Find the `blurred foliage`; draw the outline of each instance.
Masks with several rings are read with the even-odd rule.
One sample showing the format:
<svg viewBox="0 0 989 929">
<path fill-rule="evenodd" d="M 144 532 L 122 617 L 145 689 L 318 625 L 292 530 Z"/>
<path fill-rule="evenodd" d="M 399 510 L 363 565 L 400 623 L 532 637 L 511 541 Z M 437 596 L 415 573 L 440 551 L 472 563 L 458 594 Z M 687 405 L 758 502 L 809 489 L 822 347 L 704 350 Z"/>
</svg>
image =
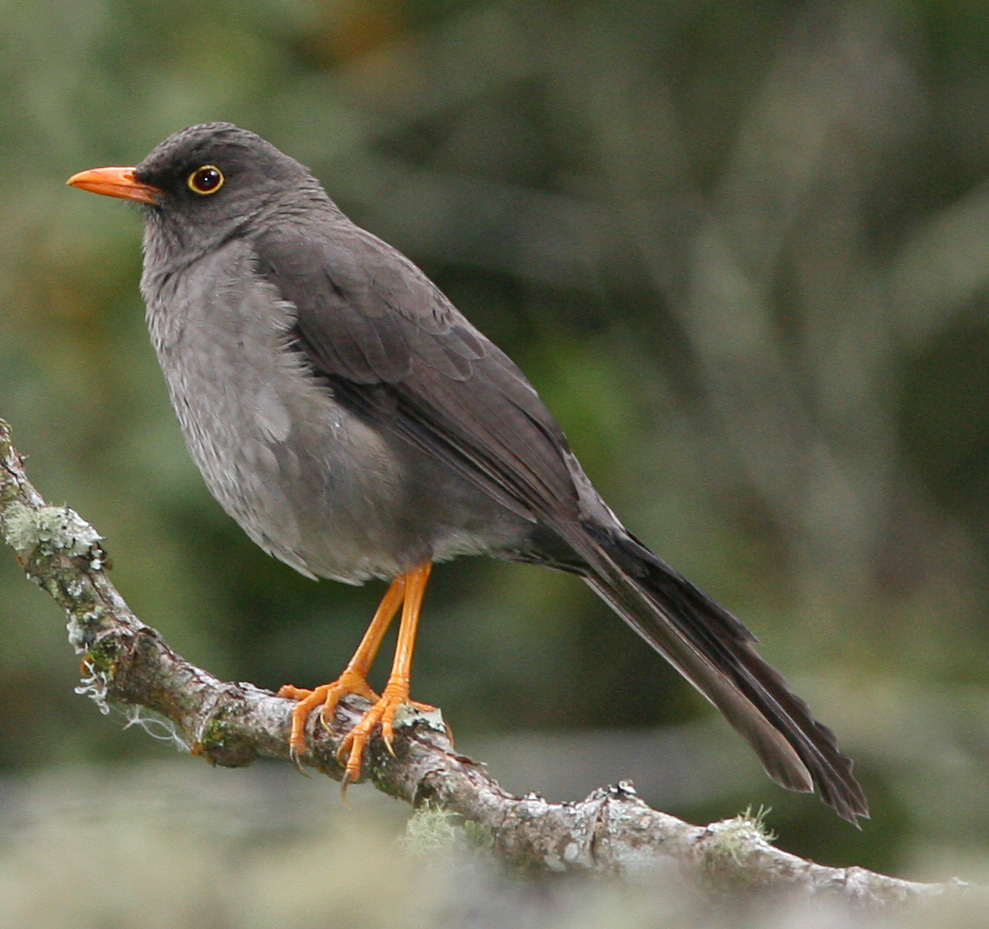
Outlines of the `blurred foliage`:
<svg viewBox="0 0 989 929">
<path fill-rule="evenodd" d="M 890 2 L 489 2 L 406 0 L 151 2 L 145 0 L 51 0 L 38 4 L 5 3 L 0 45 L 0 406 L 42 492 L 77 509 L 107 537 L 116 582 L 133 607 L 186 656 L 220 674 L 269 686 L 318 683 L 339 673 L 381 592 L 309 582 L 259 553 L 208 497 L 184 450 L 144 329 L 139 295 L 140 223 L 135 209 L 63 188 L 64 178 L 88 166 L 135 163 L 163 137 L 190 123 L 225 118 L 257 131 L 311 167 L 346 212 L 422 264 L 461 309 L 522 365 L 557 415 L 596 485 L 634 532 L 741 616 L 765 642 L 764 654 L 787 674 L 856 758 L 875 816 L 859 836 L 810 799 L 777 791 L 723 725 L 711 730 L 718 753 L 693 760 L 718 767 L 737 759 L 738 784 L 670 811 L 687 817 L 728 816 L 750 803 L 777 807 L 769 823 L 786 847 L 837 863 L 900 869 L 985 848 L 989 803 L 986 647 L 989 461 L 989 18 L 982 0 Z M 496 732 L 553 733 L 602 727 L 643 728 L 710 718 L 700 700 L 576 581 L 543 570 L 472 560 L 436 572 L 418 651 L 415 694 L 440 705 L 464 742 Z M 77 669 L 52 606 L 0 556 L 0 766 L 10 771 L 160 754 L 160 746 L 109 723 L 73 694 Z M 658 752 L 607 758 L 612 781 L 671 763 Z M 525 789 L 528 770 L 501 770 L 492 771 Z"/>
<path fill-rule="evenodd" d="M 678 870 L 661 868 L 634 874 L 629 881 L 580 880 L 567 873 L 536 880 L 502 866 L 486 853 L 485 835 L 469 834 L 423 811 L 408 820 L 403 808 L 369 792 L 352 811 L 326 801 L 319 781 L 300 778 L 287 766 L 258 772 L 219 772 L 176 762 L 120 771 L 101 765 L 74 771 L 71 782 L 48 773 L 9 784 L 8 793 L 16 810 L 0 839 L 0 925 L 3 929 L 105 927 L 117 929 L 172 929 L 176 926 L 207 926 L 211 929 L 330 929 L 337 926 L 412 929 L 675 929 L 686 926 L 720 929 L 925 929 L 932 924 L 947 929 L 983 929 L 985 922 L 986 893 L 956 893 L 911 912 L 869 912 L 838 897 L 813 901 L 727 893 L 716 897 Z"/>
<path fill-rule="evenodd" d="M 870 912 L 837 896 L 813 901 L 729 892 L 716 897 L 678 870 L 657 868 L 632 875 L 628 881 L 580 880 L 570 873 L 534 879 L 502 866 L 486 853 L 485 835 L 470 835 L 422 811 L 409 821 L 403 808 L 369 791 L 352 810 L 325 801 L 319 780 L 300 778 L 288 767 L 219 772 L 177 762 L 120 770 L 104 765 L 83 767 L 69 779 L 47 773 L 7 785 L 15 811 L 0 838 L 0 925 L 3 929 L 105 927 L 117 929 L 172 929 L 176 926 L 207 926 L 213 929 L 331 929 L 338 926 L 413 929 L 671 929 L 696 926 L 706 929 L 895 929 L 983 929 L 985 922 L 986 893 L 955 893 L 910 912 Z"/>
</svg>

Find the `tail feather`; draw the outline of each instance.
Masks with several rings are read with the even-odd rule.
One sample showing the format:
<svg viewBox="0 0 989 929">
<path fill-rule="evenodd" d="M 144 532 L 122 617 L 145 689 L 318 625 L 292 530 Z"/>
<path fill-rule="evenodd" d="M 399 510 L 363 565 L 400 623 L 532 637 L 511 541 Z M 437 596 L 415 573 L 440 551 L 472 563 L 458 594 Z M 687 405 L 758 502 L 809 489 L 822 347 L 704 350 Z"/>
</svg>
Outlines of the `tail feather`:
<svg viewBox="0 0 989 929">
<path fill-rule="evenodd" d="M 754 650 L 755 637 L 733 616 L 672 569 L 624 529 L 582 525 L 579 532 L 567 532 L 567 539 L 587 566 L 583 579 L 629 624 L 725 715 L 734 728 L 751 743 L 769 775 L 786 788 L 808 792 L 814 790 L 843 818 L 857 825 L 857 817 L 869 817 L 865 795 L 852 773 L 852 761 L 839 750 L 834 732 L 814 719 L 807 704 L 791 692 L 782 676 Z"/>
</svg>

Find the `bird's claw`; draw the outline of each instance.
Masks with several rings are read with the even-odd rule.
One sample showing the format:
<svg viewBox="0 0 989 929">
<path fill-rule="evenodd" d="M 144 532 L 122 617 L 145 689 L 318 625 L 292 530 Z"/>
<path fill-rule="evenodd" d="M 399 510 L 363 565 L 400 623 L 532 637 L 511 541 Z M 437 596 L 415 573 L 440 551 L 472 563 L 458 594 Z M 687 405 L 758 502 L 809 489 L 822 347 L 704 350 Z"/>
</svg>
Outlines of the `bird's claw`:
<svg viewBox="0 0 989 929">
<path fill-rule="evenodd" d="M 302 753 L 305 749 L 304 746 L 301 752 L 295 745 L 290 744 L 289 751 L 289 756 L 292 763 L 298 772 L 304 776 L 309 777 L 311 776 L 307 770 L 303 766 L 301 759 Z"/>
<path fill-rule="evenodd" d="M 296 768 L 304 774 L 301 760 L 307 751 L 305 726 L 312 711 L 321 706 L 321 719 L 326 723 L 331 717 L 339 701 L 345 694 L 355 693 L 371 701 L 372 705 L 340 742 L 336 755 L 338 762 L 345 767 L 341 783 L 341 792 L 345 796 L 348 785 L 358 781 L 361 777 L 365 750 L 371 737 L 379 726 L 382 740 L 390 755 L 396 758 L 394 720 L 400 708 L 407 705 L 422 712 L 431 712 L 436 708 L 428 704 L 409 700 L 408 685 L 400 682 L 388 684 L 380 697 L 370 688 L 362 677 L 346 672 L 336 681 L 310 690 L 287 685 L 278 690 L 278 696 L 297 701 L 292 713 L 292 727 L 289 742 L 289 756 Z"/>
</svg>

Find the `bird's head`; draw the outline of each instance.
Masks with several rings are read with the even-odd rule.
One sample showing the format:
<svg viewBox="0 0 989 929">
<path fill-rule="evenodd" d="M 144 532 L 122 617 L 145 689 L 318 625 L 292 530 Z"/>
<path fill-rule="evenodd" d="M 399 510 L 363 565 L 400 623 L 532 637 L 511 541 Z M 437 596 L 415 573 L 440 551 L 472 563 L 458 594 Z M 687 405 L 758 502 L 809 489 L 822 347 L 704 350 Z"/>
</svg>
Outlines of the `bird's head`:
<svg viewBox="0 0 989 929">
<path fill-rule="evenodd" d="M 248 228 L 261 215 L 282 210 L 304 209 L 316 202 L 329 203 L 321 187 L 305 167 L 253 133 L 228 123 L 214 122 L 189 127 L 162 141 L 137 166 L 96 168 L 81 172 L 68 179 L 67 184 L 92 192 L 139 202 L 144 206 L 149 248 L 174 253 L 204 251 Z"/>
</svg>

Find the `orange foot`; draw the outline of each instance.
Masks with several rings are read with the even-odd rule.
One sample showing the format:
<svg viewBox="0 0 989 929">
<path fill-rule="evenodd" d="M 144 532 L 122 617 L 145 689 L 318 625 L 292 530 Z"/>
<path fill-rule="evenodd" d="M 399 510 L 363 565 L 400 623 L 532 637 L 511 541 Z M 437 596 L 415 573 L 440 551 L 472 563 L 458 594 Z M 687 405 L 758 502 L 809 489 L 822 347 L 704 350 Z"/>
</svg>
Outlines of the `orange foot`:
<svg viewBox="0 0 989 929">
<path fill-rule="evenodd" d="M 311 690 L 285 685 L 278 690 L 277 696 L 298 701 L 293 711 L 289 744 L 291 759 L 299 767 L 299 759 L 306 749 L 305 726 L 309 716 L 313 709 L 322 704 L 321 718 L 325 721 L 331 719 L 336 706 L 344 695 L 352 693 L 359 695 L 376 704 L 380 699 L 361 675 L 347 668 L 336 681 L 322 685 Z"/>
<path fill-rule="evenodd" d="M 413 650 L 423 597 L 431 569 L 431 562 L 424 562 L 412 570 L 394 577 L 351 661 L 338 680 L 310 691 L 287 685 L 279 690 L 278 695 L 299 701 L 293 711 L 290 741 L 290 754 L 297 767 L 306 748 L 305 725 L 311 711 L 321 704 L 324 723 L 329 719 L 342 696 L 350 692 L 365 697 L 373 704 L 342 742 L 338 754 L 340 760 L 347 756 L 342 787 L 360 778 L 364 751 L 370 737 L 379 725 L 387 748 L 393 755 L 394 719 L 399 707 L 409 703 L 409 684 Z M 393 665 L 381 698 L 366 683 L 366 676 L 388 627 L 400 607 L 402 611 Z M 435 709 L 425 704 L 411 703 L 415 708 L 426 711 Z"/>
<path fill-rule="evenodd" d="M 344 792 L 348 784 L 358 780 L 361 775 L 364 751 L 369 739 L 380 724 L 381 736 L 389 752 L 394 756 L 394 719 L 399 709 L 403 706 L 409 705 L 420 711 L 429 712 L 436 709 L 430 705 L 410 700 L 408 683 L 388 681 L 382 695 L 351 730 L 340 744 L 337 755 L 339 761 L 347 758 L 342 784 Z"/>
<path fill-rule="evenodd" d="M 359 674 L 347 669 L 337 681 L 319 686 L 312 690 L 285 685 L 279 689 L 277 696 L 296 700 L 298 705 L 293 709 L 290 741 L 290 755 L 298 768 L 300 756 L 306 752 L 305 726 L 311 712 L 322 704 L 321 719 L 325 722 L 329 720 L 341 698 L 347 694 L 357 694 L 372 702 L 372 706 L 345 737 L 338 750 L 338 759 L 342 762 L 347 757 L 342 787 L 359 779 L 362 768 L 364 751 L 369 739 L 379 724 L 387 749 L 393 754 L 394 718 L 400 706 L 409 705 L 425 713 L 436 709 L 431 705 L 409 700 L 408 685 L 400 682 L 389 682 L 380 698 Z"/>
</svg>

